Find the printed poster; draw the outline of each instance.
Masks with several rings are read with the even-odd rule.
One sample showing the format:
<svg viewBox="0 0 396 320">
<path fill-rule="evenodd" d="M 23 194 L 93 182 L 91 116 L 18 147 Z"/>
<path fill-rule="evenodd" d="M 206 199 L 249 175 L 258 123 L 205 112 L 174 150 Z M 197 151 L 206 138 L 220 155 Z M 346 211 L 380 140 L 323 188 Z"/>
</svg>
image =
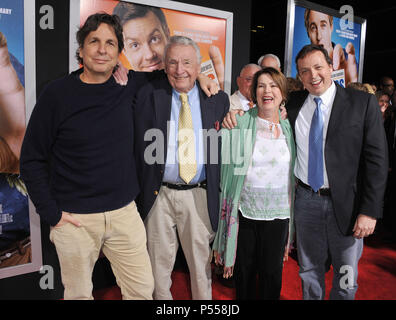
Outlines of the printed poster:
<svg viewBox="0 0 396 320">
<path fill-rule="evenodd" d="M 294 22 L 289 20 L 290 26 L 288 35 L 292 40 L 286 56 L 289 56 L 290 76 L 297 77 L 297 69 L 295 59 L 299 51 L 306 45 L 311 43 L 323 46 L 327 51 L 333 62 L 333 66 L 334 70 L 332 79 L 344 87 L 350 82 L 359 82 L 362 77 L 362 65 L 363 61 L 362 42 L 364 46 L 364 43 L 362 35 L 366 33 L 363 27 L 362 19 L 355 17 L 353 20 L 345 15 L 334 10 L 305 1 L 296 1 L 290 10 L 294 10 Z"/>
<path fill-rule="evenodd" d="M 28 272 L 36 271 L 37 267 L 32 264 L 33 260 L 32 248 L 39 246 L 39 257 L 35 256 L 34 260 L 41 259 L 41 243 L 32 245 L 33 239 L 40 238 L 40 233 L 32 237 L 30 209 L 29 201 L 25 185 L 19 176 L 19 161 L 21 148 L 26 126 L 26 115 L 25 88 L 27 81 L 25 81 L 25 23 L 24 0 L 2 0 L 0 4 L 0 279 Z"/>
<path fill-rule="evenodd" d="M 123 27 L 125 42 L 125 48 L 121 54 L 120 59 L 125 67 L 137 71 L 151 71 L 163 68 L 162 58 L 167 40 L 170 36 L 177 35 L 187 36 L 195 41 L 200 48 L 202 58 L 201 72 L 217 82 L 224 91 L 225 71 L 226 33 L 227 23 L 226 19 L 146 5 L 126 1 L 108 0 L 80 0 L 80 26 L 84 23 L 88 16 L 100 11 L 119 15 Z"/>
</svg>

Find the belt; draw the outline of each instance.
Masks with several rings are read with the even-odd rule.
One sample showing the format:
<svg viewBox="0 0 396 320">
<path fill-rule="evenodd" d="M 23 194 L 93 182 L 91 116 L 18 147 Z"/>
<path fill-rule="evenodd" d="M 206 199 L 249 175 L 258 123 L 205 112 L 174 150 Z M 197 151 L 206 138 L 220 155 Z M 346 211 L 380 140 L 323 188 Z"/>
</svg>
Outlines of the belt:
<svg viewBox="0 0 396 320">
<path fill-rule="evenodd" d="M 171 189 L 180 190 L 187 190 L 199 187 L 202 188 L 207 189 L 207 181 L 205 180 L 201 182 L 196 184 L 174 184 L 166 182 L 162 182 L 162 185 L 167 187 Z"/>
<path fill-rule="evenodd" d="M 329 196 L 331 195 L 330 188 L 322 188 L 320 189 L 316 192 L 308 185 L 302 182 L 301 180 L 297 179 L 298 185 L 299 185 L 304 188 L 311 191 L 311 192 L 316 193 L 321 196 Z"/>
<path fill-rule="evenodd" d="M 21 255 L 25 254 L 25 251 L 27 247 L 31 244 L 30 237 L 28 237 L 20 241 L 17 241 L 16 244 L 9 248 L 9 249 L 1 251 L 0 254 L 0 266 L 3 260 L 4 261 L 10 258 L 16 254 L 20 254 Z"/>
</svg>

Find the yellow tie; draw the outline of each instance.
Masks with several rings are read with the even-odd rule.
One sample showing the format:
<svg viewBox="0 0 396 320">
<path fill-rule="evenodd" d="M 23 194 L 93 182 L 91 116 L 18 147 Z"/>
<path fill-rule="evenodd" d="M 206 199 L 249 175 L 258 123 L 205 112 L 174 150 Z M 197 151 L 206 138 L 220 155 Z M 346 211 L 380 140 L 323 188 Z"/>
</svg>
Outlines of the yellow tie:
<svg viewBox="0 0 396 320">
<path fill-rule="evenodd" d="M 195 153 L 195 141 L 191 111 L 190 107 L 188 103 L 188 99 L 187 94 L 181 92 L 180 97 L 181 103 L 181 107 L 179 115 L 178 136 L 178 146 L 179 168 L 179 174 L 182 179 L 188 184 L 195 176 L 197 171 L 197 167 Z"/>
</svg>

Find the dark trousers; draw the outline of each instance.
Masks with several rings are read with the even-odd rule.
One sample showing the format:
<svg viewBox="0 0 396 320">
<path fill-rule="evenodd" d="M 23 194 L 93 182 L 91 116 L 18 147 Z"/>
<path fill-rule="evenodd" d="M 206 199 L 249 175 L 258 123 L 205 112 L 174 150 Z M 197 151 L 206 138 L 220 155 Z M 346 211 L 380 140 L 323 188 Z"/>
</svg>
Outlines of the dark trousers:
<svg viewBox="0 0 396 320">
<path fill-rule="evenodd" d="M 287 240 L 289 220 L 258 221 L 244 218 L 239 212 L 239 225 L 237 251 L 234 273 L 236 296 L 236 300 L 252 300 L 256 299 L 263 300 L 279 300 L 282 281 L 283 259 L 286 242 Z M 258 283 L 258 291 L 256 286 Z"/>
</svg>

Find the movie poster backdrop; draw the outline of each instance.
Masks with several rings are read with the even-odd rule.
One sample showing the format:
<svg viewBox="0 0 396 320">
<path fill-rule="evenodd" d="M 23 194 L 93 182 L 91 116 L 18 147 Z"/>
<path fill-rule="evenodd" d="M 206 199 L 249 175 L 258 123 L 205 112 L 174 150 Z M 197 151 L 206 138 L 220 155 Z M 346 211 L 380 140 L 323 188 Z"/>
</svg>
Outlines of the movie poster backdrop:
<svg viewBox="0 0 396 320">
<path fill-rule="evenodd" d="M 306 1 L 296 0 L 289 0 L 288 4 L 287 27 L 287 31 L 285 51 L 285 57 L 286 75 L 295 78 L 297 75 L 297 69 L 295 59 L 299 51 L 306 45 L 311 43 L 321 45 L 328 51 L 329 55 L 333 62 L 334 71 L 332 78 L 338 83 L 344 87 L 351 82 L 361 82 L 363 73 L 363 64 L 366 28 L 366 20 L 353 15 L 353 7 L 347 6 L 339 8 L 339 11 Z"/>
<path fill-rule="evenodd" d="M 146 0 L 140 1 L 94 0 L 71 0 L 70 61 L 70 72 L 78 67 L 74 58 L 77 47 L 75 37 L 76 27 L 81 26 L 89 15 L 99 12 L 105 12 L 119 15 L 122 19 L 125 43 L 125 48 L 120 56 L 120 60 L 125 67 L 137 71 L 151 71 L 164 68 L 161 60 L 166 43 L 169 36 L 178 35 L 186 36 L 194 40 L 200 48 L 202 58 L 201 65 L 201 72 L 216 81 L 224 91 L 229 93 L 231 89 L 231 62 L 233 13 L 171 1 Z M 132 14 L 128 16 L 128 10 L 135 12 L 141 10 L 140 6 L 155 8 L 152 12 L 147 13 L 142 17 Z"/>
<path fill-rule="evenodd" d="M 32 204 L 29 200 L 25 186 L 19 175 L 19 160 L 21 147 L 28 117 L 35 103 L 35 41 L 34 14 L 35 10 L 34 1 L 26 0 L 2 0 L 0 4 L 0 279 L 31 272 L 38 271 L 42 265 L 40 226 L 39 219 Z"/>
</svg>

